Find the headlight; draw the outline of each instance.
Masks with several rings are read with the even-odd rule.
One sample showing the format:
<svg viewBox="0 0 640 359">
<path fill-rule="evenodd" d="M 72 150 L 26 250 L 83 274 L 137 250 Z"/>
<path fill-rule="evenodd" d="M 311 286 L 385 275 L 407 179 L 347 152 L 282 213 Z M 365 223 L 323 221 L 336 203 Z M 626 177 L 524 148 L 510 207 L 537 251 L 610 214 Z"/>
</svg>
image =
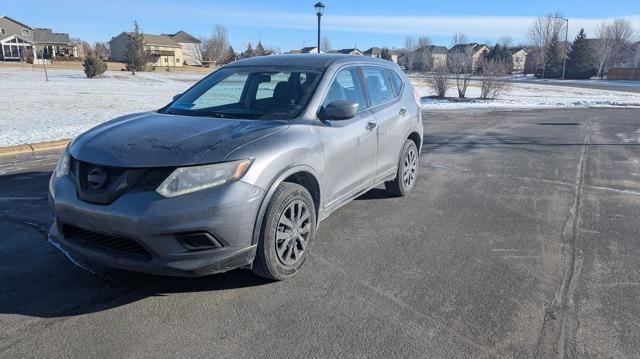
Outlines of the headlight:
<svg viewBox="0 0 640 359">
<path fill-rule="evenodd" d="M 68 149 L 65 149 L 65 150 L 61 156 L 60 156 L 59 160 L 55 169 L 55 173 L 56 177 L 62 177 L 68 175 L 69 171 L 69 165 L 70 159 L 68 151 Z"/>
<path fill-rule="evenodd" d="M 227 162 L 208 165 L 178 168 L 171 173 L 160 185 L 155 191 L 165 197 L 173 197 L 221 185 L 240 179 L 247 171 L 251 164 L 251 159 Z"/>
</svg>

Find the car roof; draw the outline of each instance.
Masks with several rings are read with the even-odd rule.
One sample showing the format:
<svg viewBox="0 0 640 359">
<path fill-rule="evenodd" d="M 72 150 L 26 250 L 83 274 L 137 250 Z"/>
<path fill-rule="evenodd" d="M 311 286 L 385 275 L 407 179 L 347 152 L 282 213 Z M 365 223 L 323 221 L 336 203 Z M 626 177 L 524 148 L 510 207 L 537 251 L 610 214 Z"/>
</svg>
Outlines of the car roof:
<svg viewBox="0 0 640 359">
<path fill-rule="evenodd" d="M 288 54 L 284 55 L 280 55 L 260 56 L 242 59 L 227 65 L 231 67 L 248 66 L 296 66 L 307 67 L 326 68 L 333 64 L 340 63 L 374 64 L 383 65 L 396 65 L 392 62 L 367 56 L 336 54 Z"/>
</svg>

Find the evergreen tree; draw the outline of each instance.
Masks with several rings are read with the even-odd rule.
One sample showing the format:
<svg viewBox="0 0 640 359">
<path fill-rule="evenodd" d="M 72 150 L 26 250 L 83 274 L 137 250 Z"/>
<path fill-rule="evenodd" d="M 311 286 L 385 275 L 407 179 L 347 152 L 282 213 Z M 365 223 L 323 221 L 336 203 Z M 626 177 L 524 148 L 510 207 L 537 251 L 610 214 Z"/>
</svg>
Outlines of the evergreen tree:
<svg viewBox="0 0 640 359">
<path fill-rule="evenodd" d="M 512 54 L 510 50 L 507 46 L 496 44 L 489 52 L 486 59 L 495 61 L 503 70 L 506 73 L 511 73 L 513 69 L 513 58 Z"/>
<path fill-rule="evenodd" d="M 265 50 L 261 42 L 262 41 L 259 41 L 256 47 L 254 52 L 255 54 L 255 56 L 264 56 L 265 54 Z"/>
<path fill-rule="evenodd" d="M 236 54 L 232 46 L 230 46 L 225 57 L 224 62 L 226 64 L 233 62 L 236 60 Z"/>
<path fill-rule="evenodd" d="M 574 41 L 568 54 L 566 69 L 566 78 L 571 79 L 588 79 L 595 75 L 595 69 L 592 62 L 591 57 L 590 49 L 584 29 L 581 29 Z"/>
<path fill-rule="evenodd" d="M 388 48 L 384 48 L 381 50 L 381 54 L 380 56 L 382 59 L 391 61 L 392 59 L 390 52 Z"/>
<path fill-rule="evenodd" d="M 560 42 L 557 33 L 551 39 L 546 49 L 546 61 L 544 71 L 544 78 L 560 78 L 562 74 L 563 62 L 563 48 Z"/>
<path fill-rule="evenodd" d="M 254 57 L 255 56 L 255 52 L 251 44 L 252 43 L 248 43 L 246 50 L 241 54 L 241 57 L 244 58 Z"/>
<path fill-rule="evenodd" d="M 133 26 L 134 26 L 133 31 L 128 34 L 129 38 L 129 42 L 127 44 L 125 55 L 127 59 L 127 70 L 131 70 L 134 76 L 136 71 L 144 71 L 148 65 L 149 57 L 144 47 L 144 34 L 140 30 L 138 23 L 135 20 Z"/>
<path fill-rule="evenodd" d="M 88 78 L 93 78 L 102 74 L 107 70 L 107 64 L 99 57 L 92 55 L 90 55 L 84 58 L 83 67 L 85 73 Z"/>
</svg>

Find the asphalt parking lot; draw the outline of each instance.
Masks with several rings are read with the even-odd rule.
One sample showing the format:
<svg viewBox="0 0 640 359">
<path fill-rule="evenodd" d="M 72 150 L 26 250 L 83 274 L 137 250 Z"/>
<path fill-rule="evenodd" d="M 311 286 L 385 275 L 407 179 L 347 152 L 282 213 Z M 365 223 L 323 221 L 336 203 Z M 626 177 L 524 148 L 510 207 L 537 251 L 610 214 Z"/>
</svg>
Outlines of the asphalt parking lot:
<svg viewBox="0 0 640 359">
<path fill-rule="evenodd" d="M 383 190 L 375 189 L 343 208 L 321 224 L 310 260 L 298 276 L 283 282 L 267 282 L 241 270 L 199 279 L 155 277 L 90 267 L 94 274 L 75 265 L 45 240 L 51 218 L 46 199 L 48 178 L 58 155 L 44 154 L 0 159 L 0 357 L 84 357 L 397 357 L 470 358 L 495 357 L 542 358 L 637 357 L 640 352 L 640 125 L 640 109 L 573 109 L 499 112 L 425 112 L 425 137 L 418 188 L 408 199 L 389 198 Z"/>
</svg>

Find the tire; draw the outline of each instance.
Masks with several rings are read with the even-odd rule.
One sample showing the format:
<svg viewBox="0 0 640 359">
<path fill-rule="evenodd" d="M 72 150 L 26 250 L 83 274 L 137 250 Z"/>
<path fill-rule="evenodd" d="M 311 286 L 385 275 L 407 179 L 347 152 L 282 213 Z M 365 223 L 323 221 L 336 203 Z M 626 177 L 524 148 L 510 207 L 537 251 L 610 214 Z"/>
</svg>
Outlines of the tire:
<svg viewBox="0 0 640 359">
<path fill-rule="evenodd" d="M 388 192 L 397 196 L 407 196 L 414 188 L 416 183 L 418 172 L 418 162 L 419 156 L 417 147 L 413 141 L 409 139 L 404 144 L 400 155 L 396 177 L 393 181 L 385 182 L 385 186 Z"/>
<path fill-rule="evenodd" d="M 252 268 L 253 273 L 259 276 L 273 280 L 283 280 L 296 274 L 304 264 L 309 253 L 310 247 L 315 236 L 316 224 L 316 213 L 314 203 L 311 194 L 301 185 L 285 182 L 278 187 L 271 198 L 265 213 L 258 243 L 256 255 Z"/>
</svg>

